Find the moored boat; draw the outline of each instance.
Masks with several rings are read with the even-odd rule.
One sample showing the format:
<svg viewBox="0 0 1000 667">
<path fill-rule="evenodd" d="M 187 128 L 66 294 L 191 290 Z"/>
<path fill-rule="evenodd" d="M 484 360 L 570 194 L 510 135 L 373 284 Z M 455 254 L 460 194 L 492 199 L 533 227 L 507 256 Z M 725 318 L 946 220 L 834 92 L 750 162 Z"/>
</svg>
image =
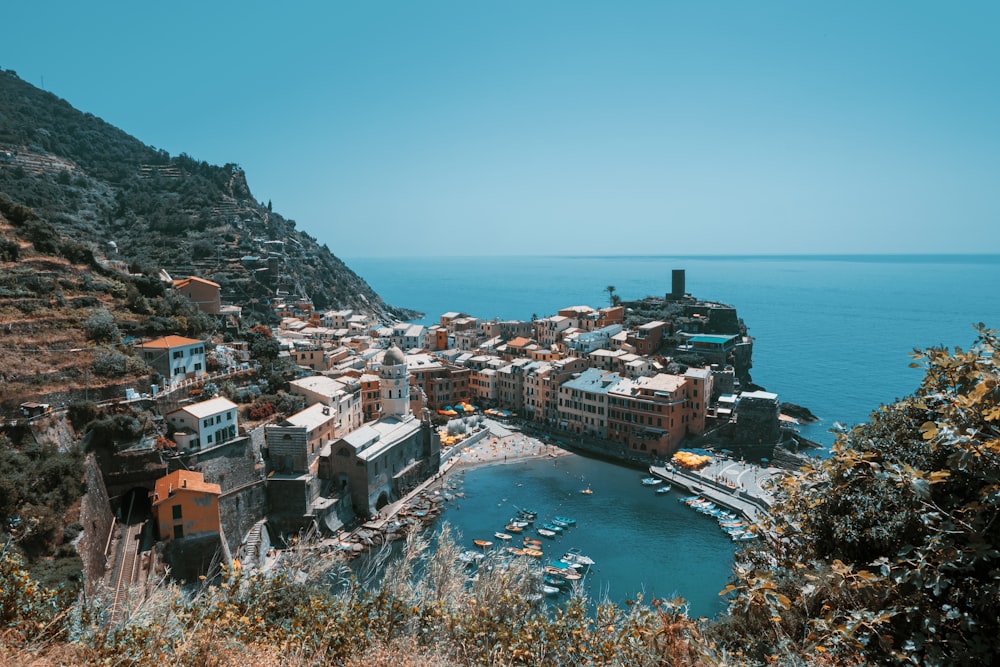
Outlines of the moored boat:
<svg viewBox="0 0 1000 667">
<path fill-rule="evenodd" d="M 657 489 L 656 492 L 658 494 L 665 494 L 669 493 L 672 489 L 672 486 L 668 484 Z"/>
<path fill-rule="evenodd" d="M 512 539 L 512 535 L 505 533 L 501 532 L 497 532 L 493 534 L 496 538 L 501 540 L 508 541 Z"/>
<path fill-rule="evenodd" d="M 523 527 L 510 524 L 505 527 L 505 531 L 509 533 L 519 533 L 523 531 Z"/>
<path fill-rule="evenodd" d="M 582 554 L 578 548 L 571 548 L 562 556 L 561 560 L 568 563 L 573 564 L 575 563 L 587 567 L 594 565 L 595 561 L 591 558 Z"/>
<path fill-rule="evenodd" d="M 552 520 L 561 522 L 569 526 L 573 526 L 576 524 L 576 520 L 569 517 L 557 516 Z"/>
<path fill-rule="evenodd" d="M 554 518 L 550 520 L 550 523 L 562 529 L 569 528 L 571 525 L 562 520 L 558 518 Z"/>
<path fill-rule="evenodd" d="M 493 542 L 492 541 L 481 539 L 474 539 L 473 542 L 475 546 L 485 549 L 493 546 Z"/>
<path fill-rule="evenodd" d="M 663 480 L 655 477 L 646 477 L 641 480 L 642 485 L 647 486 L 657 486 L 663 483 Z"/>
<path fill-rule="evenodd" d="M 553 523 L 546 523 L 542 524 L 541 528 L 547 530 L 557 533 L 561 533 L 563 531 L 563 527 Z"/>
<path fill-rule="evenodd" d="M 531 557 L 538 558 L 542 557 L 543 553 L 540 549 L 530 548 L 532 547 L 525 546 L 522 551 L 524 555 Z"/>
<path fill-rule="evenodd" d="M 543 527 L 537 529 L 538 534 L 542 536 L 547 538 L 552 539 L 557 535 L 557 531 L 547 529 Z"/>
</svg>

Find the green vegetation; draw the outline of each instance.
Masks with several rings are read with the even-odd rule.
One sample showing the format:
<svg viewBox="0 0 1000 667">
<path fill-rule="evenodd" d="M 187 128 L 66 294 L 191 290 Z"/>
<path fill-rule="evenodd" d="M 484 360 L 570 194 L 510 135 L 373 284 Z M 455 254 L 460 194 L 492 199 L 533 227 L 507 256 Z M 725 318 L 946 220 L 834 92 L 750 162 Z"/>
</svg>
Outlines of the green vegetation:
<svg viewBox="0 0 1000 667">
<path fill-rule="evenodd" d="M 934 349 L 914 354 L 927 370 L 920 389 L 912 396 L 882 408 L 840 440 L 831 459 L 785 480 L 782 503 L 774 509 L 776 541 L 771 547 L 746 551 L 736 562 L 729 617 L 721 624 L 720 641 L 757 664 L 780 655 L 822 656 L 832 664 L 910 664 L 933 665 L 991 664 L 1000 645 L 1000 579 L 996 576 L 1000 557 L 1000 526 L 997 521 L 1000 498 L 1000 351 L 996 332 L 980 327 L 977 343 L 970 351 Z"/>
<path fill-rule="evenodd" d="M 64 257 L 71 262 L 95 265 L 99 258 L 127 264 L 132 272 L 155 275 L 162 267 L 176 277 L 199 274 L 220 284 L 227 299 L 242 304 L 245 313 L 266 321 L 271 316 L 266 303 L 280 291 L 299 295 L 305 289 L 317 308 L 350 307 L 374 310 L 408 319 L 419 314 L 387 306 L 373 290 L 328 249 L 263 203 L 254 200 L 242 170 L 234 163 L 217 167 L 183 154 L 175 157 L 147 145 L 89 114 L 79 112 L 66 102 L 19 79 L 13 72 L 0 72 L 0 212 L 38 252 Z M 16 250 L 7 244 L 0 246 L 0 259 L 13 256 L 16 262 Z M 263 241 L 275 241 L 274 252 L 262 246 Z M 256 257 L 257 261 L 244 264 L 243 257 Z"/>
</svg>

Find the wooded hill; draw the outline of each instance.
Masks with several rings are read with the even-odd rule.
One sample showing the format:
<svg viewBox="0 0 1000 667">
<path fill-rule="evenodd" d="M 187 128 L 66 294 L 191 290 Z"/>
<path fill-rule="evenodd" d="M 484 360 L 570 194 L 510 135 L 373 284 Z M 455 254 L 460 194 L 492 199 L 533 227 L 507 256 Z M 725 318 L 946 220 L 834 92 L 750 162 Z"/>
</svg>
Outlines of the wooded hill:
<svg viewBox="0 0 1000 667">
<path fill-rule="evenodd" d="M 236 303 L 261 321 L 269 318 L 268 302 L 276 296 L 310 298 L 317 310 L 351 308 L 375 312 L 386 320 L 411 318 L 419 314 L 385 304 L 369 285 L 313 237 L 295 229 L 295 224 L 252 197 L 243 171 L 234 163 L 216 167 L 183 154 L 175 156 L 149 146 L 91 114 L 76 110 L 66 101 L 24 82 L 14 72 L 0 70 L 0 193 L 7 194 L 8 205 L 30 209 L 32 221 L 19 232 L 39 250 L 47 248 L 74 263 L 92 257 L 138 274 L 155 275 L 162 268 L 175 278 L 197 275 L 220 283 L 224 302 Z"/>
</svg>

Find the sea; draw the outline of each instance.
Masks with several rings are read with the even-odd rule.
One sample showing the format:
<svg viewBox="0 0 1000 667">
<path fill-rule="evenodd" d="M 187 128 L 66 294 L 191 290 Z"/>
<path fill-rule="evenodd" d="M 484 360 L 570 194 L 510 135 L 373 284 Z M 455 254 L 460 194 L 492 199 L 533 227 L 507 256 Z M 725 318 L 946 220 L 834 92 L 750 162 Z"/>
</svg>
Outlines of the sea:
<svg viewBox="0 0 1000 667">
<path fill-rule="evenodd" d="M 799 426 L 802 435 L 823 446 L 816 455 L 827 455 L 837 428 L 864 422 L 873 410 L 912 393 L 919 386 L 923 369 L 911 367 L 913 350 L 941 347 L 967 349 L 975 342 L 977 323 L 1000 329 L 1000 255 L 736 256 L 575 256 L 348 258 L 344 261 L 388 303 L 426 313 L 419 323 L 435 323 L 444 312 L 458 311 L 483 319 L 526 319 L 549 316 L 564 307 L 580 305 L 599 307 L 609 304 L 609 285 L 624 302 L 670 293 L 672 270 L 684 269 L 686 292 L 699 299 L 735 306 L 754 341 L 752 376 L 754 383 L 778 395 L 780 400 L 809 408 L 820 421 Z M 442 517 L 468 541 L 500 531 L 517 507 L 528 507 L 544 515 L 572 516 L 578 523 L 551 548 L 577 547 L 598 561 L 586 584 L 589 595 L 623 604 L 641 594 L 645 599 L 684 597 L 693 616 L 715 616 L 726 607 L 718 592 L 727 584 L 735 546 L 714 522 L 677 502 L 678 494 L 657 495 L 639 484 L 640 472 L 576 455 L 468 470 L 462 477 L 462 498 L 448 504 Z M 589 484 L 593 494 L 578 493 Z"/>
</svg>

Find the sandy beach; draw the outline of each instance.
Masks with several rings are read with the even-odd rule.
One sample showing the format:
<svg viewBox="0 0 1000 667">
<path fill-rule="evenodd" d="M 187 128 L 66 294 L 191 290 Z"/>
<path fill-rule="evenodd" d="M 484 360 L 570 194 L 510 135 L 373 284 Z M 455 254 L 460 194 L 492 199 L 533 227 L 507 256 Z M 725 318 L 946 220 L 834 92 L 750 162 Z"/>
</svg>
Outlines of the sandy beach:
<svg viewBox="0 0 1000 667">
<path fill-rule="evenodd" d="M 450 469 L 510 463 L 541 457 L 556 457 L 570 454 L 557 446 L 549 444 L 518 431 L 513 431 L 496 422 L 487 420 L 487 425 L 491 433 L 478 442 L 467 447 L 453 457 L 455 462 Z"/>
</svg>

